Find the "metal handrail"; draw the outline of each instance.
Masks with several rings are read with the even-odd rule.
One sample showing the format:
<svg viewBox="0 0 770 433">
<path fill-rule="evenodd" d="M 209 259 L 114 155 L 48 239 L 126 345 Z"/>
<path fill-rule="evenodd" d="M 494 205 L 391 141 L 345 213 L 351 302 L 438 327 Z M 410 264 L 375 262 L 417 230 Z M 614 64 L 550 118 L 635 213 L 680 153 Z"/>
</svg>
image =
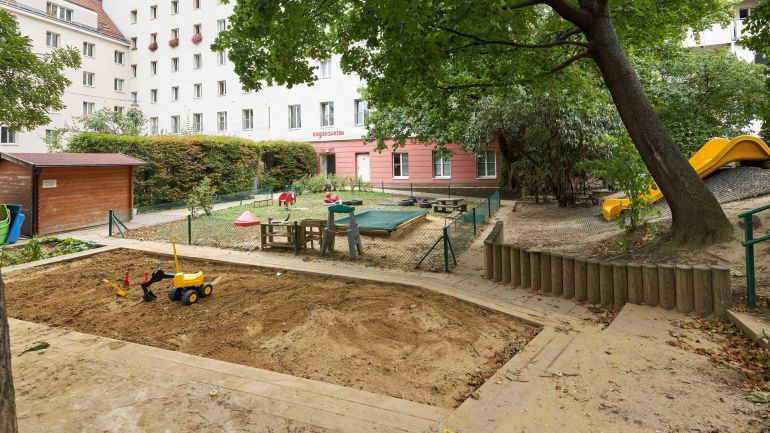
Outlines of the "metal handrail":
<svg viewBox="0 0 770 433">
<path fill-rule="evenodd" d="M 744 240 L 742 243 L 746 250 L 746 267 L 747 289 L 747 306 L 750 308 L 756 308 L 756 282 L 754 260 L 754 245 L 761 242 L 770 240 L 770 235 L 766 235 L 755 239 L 753 236 L 753 216 L 760 212 L 770 209 L 770 203 L 768 205 L 748 211 L 738 215 L 738 217 L 743 219 L 744 223 Z"/>
</svg>

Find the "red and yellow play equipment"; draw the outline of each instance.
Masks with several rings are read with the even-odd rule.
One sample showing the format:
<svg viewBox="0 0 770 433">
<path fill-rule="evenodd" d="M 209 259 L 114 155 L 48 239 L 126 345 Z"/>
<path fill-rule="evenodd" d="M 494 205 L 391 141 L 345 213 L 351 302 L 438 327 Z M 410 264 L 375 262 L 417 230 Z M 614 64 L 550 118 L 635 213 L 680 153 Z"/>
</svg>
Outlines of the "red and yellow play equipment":
<svg viewBox="0 0 770 433">
<path fill-rule="evenodd" d="M 189 305 L 197 302 L 199 298 L 203 298 L 211 295 L 213 291 L 213 285 L 209 283 L 204 283 L 204 273 L 200 271 L 196 273 L 188 274 L 182 272 L 180 267 L 176 249 L 176 238 L 172 236 L 171 241 L 173 250 L 175 266 L 175 273 L 168 273 L 159 268 L 153 272 L 151 278 L 141 284 L 144 294 L 143 299 L 148 302 L 154 300 L 156 296 L 149 288 L 152 284 L 167 279 L 173 279 L 173 286 L 169 289 L 168 296 L 171 301 L 176 301 L 181 300 L 183 305 Z"/>
<path fill-rule="evenodd" d="M 752 136 L 745 135 L 736 137 L 731 140 L 724 138 L 715 138 L 706 143 L 689 161 L 692 167 L 701 178 L 707 177 L 723 166 L 735 162 L 757 162 L 770 161 L 770 148 L 762 139 Z M 618 199 L 605 199 L 602 208 L 602 213 L 605 220 L 610 221 L 616 218 L 626 209 L 630 206 L 630 201 L 627 197 Z M 649 190 L 644 196 L 648 202 L 653 203 L 663 198 L 662 192 L 656 187 Z"/>
</svg>

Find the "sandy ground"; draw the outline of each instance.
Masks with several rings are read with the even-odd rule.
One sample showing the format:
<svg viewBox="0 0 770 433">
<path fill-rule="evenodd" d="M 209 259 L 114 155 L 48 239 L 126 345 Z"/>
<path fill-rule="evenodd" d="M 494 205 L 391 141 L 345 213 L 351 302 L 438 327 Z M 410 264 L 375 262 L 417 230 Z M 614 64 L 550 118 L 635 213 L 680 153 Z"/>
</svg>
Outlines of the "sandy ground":
<svg viewBox="0 0 770 433">
<path fill-rule="evenodd" d="M 144 272 L 161 266 L 168 270 L 174 269 L 171 258 L 124 250 L 100 254 L 68 263 L 57 264 L 9 275 L 6 280 L 9 315 L 14 318 L 69 328 L 74 330 L 343 385 L 442 407 L 456 407 L 535 334 L 536 330 L 511 319 L 447 297 L 397 286 L 364 283 L 183 259 L 182 268 L 188 272 L 204 270 L 209 282 L 218 279 L 213 296 L 188 307 L 166 300 L 166 285 L 158 284 L 153 288 L 159 299 L 151 303 L 141 302 L 140 289 L 135 285 L 127 298 L 117 298 L 99 281 L 103 278 L 121 279 L 123 271 L 128 271 L 133 282 L 139 282 Z"/>
</svg>

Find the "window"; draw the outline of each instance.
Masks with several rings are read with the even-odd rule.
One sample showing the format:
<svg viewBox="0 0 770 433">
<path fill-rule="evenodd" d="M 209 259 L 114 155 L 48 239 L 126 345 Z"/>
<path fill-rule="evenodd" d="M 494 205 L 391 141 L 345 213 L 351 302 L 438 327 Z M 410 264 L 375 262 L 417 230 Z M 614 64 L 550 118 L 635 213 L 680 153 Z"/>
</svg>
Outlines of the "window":
<svg viewBox="0 0 770 433">
<path fill-rule="evenodd" d="M 751 15 L 751 9 L 749 8 L 740 8 L 738 11 L 738 15 L 740 20 L 743 20 L 747 18 Z"/>
<path fill-rule="evenodd" d="M 83 102 L 83 115 L 88 115 L 93 114 L 95 107 L 95 103 L 93 102 Z"/>
<path fill-rule="evenodd" d="M 330 78 L 331 76 L 332 63 L 331 60 L 325 60 L 320 62 L 320 78 L 324 79 L 326 78 Z"/>
<path fill-rule="evenodd" d="M 768 55 L 766 54 L 761 54 L 757 53 L 756 55 L 755 53 L 754 63 L 757 64 L 767 65 L 768 63 Z"/>
<path fill-rule="evenodd" d="M 132 50 L 136 50 L 137 48 L 137 37 L 132 37 L 130 40 L 130 49 Z"/>
<path fill-rule="evenodd" d="M 203 130 L 203 117 L 202 113 L 197 113 L 193 114 L 193 130 L 196 132 L 202 132 Z"/>
<path fill-rule="evenodd" d="M 193 85 L 194 93 L 194 98 L 197 99 L 201 99 L 202 97 L 202 84 L 198 83 L 197 83 Z"/>
<path fill-rule="evenodd" d="M 174 15 L 178 14 L 178 0 L 172 0 L 171 3 L 171 14 Z"/>
<path fill-rule="evenodd" d="M 195 9 L 196 10 L 201 8 L 201 0 L 194 0 L 193 3 L 193 9 Z"/>
<path fill-rule="evenodd" d="M 120 106 L 114 106 L 114 112 L 121 114 L 123 113 L 124 109 L 124 107 Z"/>
<path fill-rule="evenodd" d="M 156 136 L 159 132 L 159 125 L 158 118 L 156 117 L 151 117 L 150 120 L 150 133 Z"/>
<path fill-rule="evenodd" d="M 178 101 L 179 99 L 179 87 L 177 86 L 175 86 L 171 88 L 171 91 L 172 101 Z"/>
<path fill-rule="evenodd" d="M 158 94 L 157 89 L 151 89 L 150 92 L 150 102 L 153 103 L 157 103 L 158 98 Z"/>
<path fill-rule="evenodd" d="M 87 86 L 88 87 L 94 87 L 94 82 L 95 74 L 91 72 L 84 71 L 83 74 L 83 85 Z"/>
<path fill-rule="evenodd" d="M 53 48 L 59 47 L 59 46 L 60 35 L 59 34 L 48 31 L 46 33 L 46 45 L 49 47 L 55 47 Z"/>
<path fill-rule="evenodd" d="M 124 53 L 120 51 L 115 51 L 114 54 L 114 59 L 116 64 L 123 65 L 124 63 Z"/>
<path fill-rule="evenodd" d="M 157 75 L 157 61 L 151 61 L 150 64 L 150 69 L 151 75 Z"/>
<path fill-rule="evenodd" d="M 218 94 L 219 96 L 223 96 L 226 95 L 227 91 L 226 81 L 218 81 Z"/>
<path fill-rule="evenodd" d="M 87 42 L 83 42 L 83 47 L 82 52 L 83 56 L 88 57 L 94 57 L 95 45 L 95 44 Z"/>
<path fill-rule="evenodd" d="M 321 127 L 330 127 L 334 126 L 334 102 L 321 102 Z"/>
<path fill-rule="evenodd" d="M 116 92 L 120 92 L 122 93 L 124 89 L 124 81 L 125 80 L 116 78 L 114 81 L 114 89 Z"/>
<path fill-rule="evenodd" d="M 406 178 L 409 176 L 408 167 L 408 153 L 393 153 L 393 178 Z"/>
<path fill-rule="evenodd" d="M 201 34 L 202 30 L 202 25 L 200 24 L 195 24 L 193 27 L 193 34 Z"/>
<path fill-rule="evenodd" d="M 297 129 L 301 128 L 301 105 L 289 105 L 289 129 Z"/>
<path fill-rule="evenodd" d="M 132 78 L 136 78 L 137 76 L 137 71 L 138 69 L 136 64 L 132 64 L 130 68 L 131 72 L 131 76 Z"/>
<path fill-rule="evenodd" d="M 201 54 L 194 54 L 193 57 L 193 68 L 196 69 L 201 69 L 202 65 L 202 58 Z"/>
<path fill-rule="evenodd" d="M 138 102 L 138 96 L 137 92 L 131 92 L 130 96 L 131 96 L 132 105 L 133 104 L 137 104 Z"/>
<path fill-rule="evenodd" d="M 482 178 L 496 178 L 496 152 L 493 150 L 488 150 L 483 152 L 481 156 L 477 160 L 477 177 Z"/>
<path fill-rule="evenodd" d="M 242 112 L 242 124 L 243 130 L 249 130 L 253 129 L 254 118 L 252 109 L 244 109 Z"/>
<path fill-rule="evenodd" d="M 150 6 L 150 19 L 156 19 L 157 17 L 157 5 L 154 5 Z"/>
<path fill-rule="evenodd" d="M 222 51 L 221 51 L 217 53 L 218 57 L 218 65 L 225 65 L 227 62 L 227 56 L 226 52 Z"/>
<path fill-rule="evenodd" d="M 451 169 L 450 156 L 443 152 L 437 151 L 433 151 L 433 178 L 449 178 L 451 175 Z"/>
<path fill-rule="evenodd" d="M 157 33 L 151 33 L 150 36 L 151 43 L 157 43 Z"/>
<path fill-rule="evenodd" d="M 0 129 L 0 144 L 16 144 L 16 131 L 8 127 L 2 126 Z"/>
<path fill-rule="evenodd" d="M 179 29 L 177 28 L 171 30 L 171 39 L 179 39 Z"/>
<path fill-rule="evenodd" d="M 368 107 L 368 102 L 365 100 L 355 100 L 355 125 L 360 126 L 365 125 L 367 121 L 369 112 Z"/>
<path fill-rule="evenodd" d="M 130 23 L 132 24 L 136 24 L 138 20 L 138 11 L 136 10 L 131 10 L 130 13 Z"/>
<path fill-rule="evenodd" d="M 179 58 L 175 57 L 171 59 L 171 68 L 172 72 L 178 72 L 179 68 Z"/>
<path fill-rule="evenodd" d="M 226 30 L 226 21 L 225 19 L 221 19 L 217 21 L 217 32 L 221 32 L 225 30 Z"/>
<path fill-rule="evenodd" d="M 180 117 L 178 116 L 172 116 L 171 119 L 171 132 L 177 135 L 180 131 Z"/>
<path fill-rule="evenodd" d="M 227 112 L 218 112 L 217 115 L 217 127 L 219 132 L 222 132 L 227 130 Z"/>
<path fill-rule="evenodd" d="M 68 22 L 72 21 L 73 10 L 65 8 L 53 3 L 49 2 L 48 1 L 46 11 L 47 15 Z"/>
</svg>

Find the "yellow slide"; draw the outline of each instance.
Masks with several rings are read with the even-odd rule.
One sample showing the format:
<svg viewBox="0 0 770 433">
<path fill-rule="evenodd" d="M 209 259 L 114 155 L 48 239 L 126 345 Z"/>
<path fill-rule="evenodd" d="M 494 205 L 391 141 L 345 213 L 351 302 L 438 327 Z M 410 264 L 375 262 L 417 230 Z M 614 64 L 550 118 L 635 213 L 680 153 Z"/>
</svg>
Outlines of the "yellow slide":
<svg viewBox="0 0 770 433">
<path fill-rule="evenodd" d="M 745 135 L 736 137 L 731 140 L 724 138 L 716 138 L 709 141 L 689 160 L 692 167 L 701 178 L 705 178 L 720 168 L 727 164 L 740 161 L 770 161 L 770 148 L 761 138 Z M 628 208 L 630 204 L 630 199 L 624 198 L 622 199 L 606 199 L 603 204 L 602 211 L 604 217 L 608 222 L 620 215 L 622 211 Z M 663 195 L 660 190 L 656 187 L 648 191 L 645 196 L 651 203 L 661 199 Z"/>
</svg>

